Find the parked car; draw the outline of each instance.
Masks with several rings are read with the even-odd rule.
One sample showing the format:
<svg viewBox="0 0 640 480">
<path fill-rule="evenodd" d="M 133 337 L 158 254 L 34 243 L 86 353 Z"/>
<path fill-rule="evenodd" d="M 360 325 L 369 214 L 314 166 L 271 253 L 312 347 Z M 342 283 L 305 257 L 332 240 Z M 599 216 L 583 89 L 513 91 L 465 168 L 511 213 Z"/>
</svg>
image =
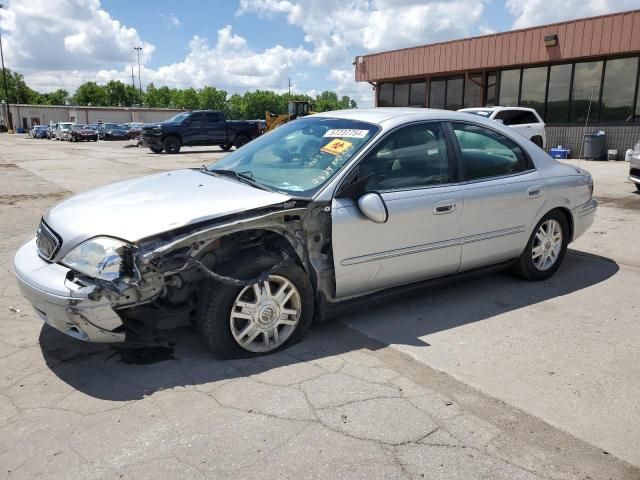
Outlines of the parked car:
<svg viewBox="0 0 640 480">
<path fill-rule="evenodd" d="M 636 150 L 631 157 L 630 162 L 629 180 L 634 183 L 638 192 L 640 192 L 640 151 Z"/>
<path fill-rule="evenodd" d="M 95 123 L 93 124 L 89 124 L 88 127 L 93 130 L 96 131 L 100 140 L 104 139 L 104 125 L 102 124 Z"/>
<path fill-rule="evenodd" d="M 522 107 L 499 107 L 466 108 L 458 111 L 470 113 L 501 122 L 502 123 L 517 131 L 537 145 L 542 148 L 546 148 L 546 137 L 545 124 L 535 109 Z"/>
<path fill-rule="evenodd" d="M 104 140 L 129 140 L 128 129 L 120 124 L 111 123 L 107 123 L 103 125 L 104 132 L 103 137 Z"/>
<path fill-rule="evenodd" d="M 32 138 L 39 139 L 47 138 L 48 129 L 48 125 L 35 125 L 30 131 L 30 135 L 28 135 Z"/>
<path fill-rule="evenodd" d="M 142 133 L 142 129 L 144 125 L 144 123 L 135 122 L 124 124 L 127 126 L 128 130 L 128 134 L 130 139 L 134 139 L 139 138 Z"/>
<path fill-rule="evenodd" d="M 2 123 L 0 123 L 0 133 L 4 133 L 8 132 L 8 130 L 7 126 Z"/>
<path fill-rule="evenodd" d="M 178 153 L 183 146 L 205 146 L 214 145 L 219 146 L 224 150 L 229 150 L 234 146 L 238 148 L 260 135 L 259 124 L 248 121 L 226 121 L 223 112 L 205 110 L 203 111 L 184 112 L 164 122 L 144 125 L 140 141 L 140 146 L 147 147 L 154 153 L 161 153 L 163 150 L 168 153 Z"/>
<path fill-rule="evenodd" d="M 66 138 L 67 134 L 74 122 L 60 122 L 56 124 L 56 127 L 54 131 L 54 138 L 57 140 L 63 140 Z"/>
<path fill-rule="evenodd" d="M 300 339 L 313 320 L 324 320 L 336 306 L 355 297 L 366 300 L 382 290 L 484 269 L 513 268 L 527 280 L 545 280 L 560 268 L 569 243 L 584 233 L 594 221 L 597 206 L 590 174 L 581 168 L 559 163 L 526 139 L 500 123 L 462 113 L 423 109 L 382 108 L 327 112 L 295 120 L 249 143 L 208 167 L 178 170 L 127 180 L 73 196 L 45 211 L 35 238 L 19 248 L 13 264 L 21 291 L 48 324 L 74 338 L 95 342 L 117 342 L 136 338 L 136 332 L 194 322 L 206 344 L 218 356 L 227 358 L 273 352 Z"/>
<path fill-rule="evenodd" d="M 71 127 L 71 129 L 67 132 L 66 137 L 70 142 L 88 141 L 98 141 L 98 133 L 94 130 L 89 128 L 88 125 L 80 124 L 76 124 Z"/>
<path fill-rule="evenodd" d="M 50 140 L 54 138 L 55 138 L 55 131 L 57 127 L 57 123 L 50 123 L 48 126 L 47 131 L 46 138 Z"/>
</svg>

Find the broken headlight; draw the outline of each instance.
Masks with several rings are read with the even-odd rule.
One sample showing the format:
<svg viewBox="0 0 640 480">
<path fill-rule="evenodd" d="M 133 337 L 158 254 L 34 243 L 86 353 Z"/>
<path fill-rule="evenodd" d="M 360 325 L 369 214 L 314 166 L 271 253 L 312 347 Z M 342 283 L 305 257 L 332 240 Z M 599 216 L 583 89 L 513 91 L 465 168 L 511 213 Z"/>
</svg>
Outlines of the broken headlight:
<svg viewBox="0 0 640 480">
<path fill-rule="evenodd" d="M 116 279 L 120 276 L 121 266 L 123 262 L 122 256 L 122 252 L 129 244 L 117 239 L 103 236 L 94 238 L 86 241 L 73 248 L 62 260 L 62 264 L 88 276 L 105 280 L 111 281 Z"/>
</svg>

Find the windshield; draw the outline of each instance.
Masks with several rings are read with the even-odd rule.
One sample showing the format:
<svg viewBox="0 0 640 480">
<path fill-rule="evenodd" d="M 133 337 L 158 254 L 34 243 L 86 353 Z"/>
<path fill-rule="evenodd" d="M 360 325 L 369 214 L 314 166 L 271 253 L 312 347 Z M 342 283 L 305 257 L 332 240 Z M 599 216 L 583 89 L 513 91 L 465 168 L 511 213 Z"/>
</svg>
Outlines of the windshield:
<svg viewBox="0 0 640 480">
<path fill-rule="evenodd" d="M 191 112 L 183 112 L 185 113 L 181 113 L 167 120 L 164 121 L 166 122 L 180 122 L 184 120 L 190 113 Z"/>
<path fill-rule="evenodd" d="M 369 142 L 379 129 L 376 125 L 352 120 L 320 117 L 307 117 L 288 123 L 253 141 L 214 164 L 208 167 L 209 172 L 216 169 L 231 170 L 243 175 L 268 188 L 288 193 L 300 197 L 310 197 L 334 176 L 361 147 Z"/>
<path fill-rule="evenodd" d="M 60 123 L 59 126 L 60 129 L 68 129 L 74 124 L 70 123 Z"/>
<path fill-rule="evenodd" d="M 76 124 L 71 127 L 74 130 L 81 130 L 89 128 L 87 126 L 87 125 L 80 124 Z"/>
<path fill-rule="evenodd" d="M 106 123 L 105 125 L 104 123 L 104 128 L 107 129 L 118 129 L 120 128 L 118 124 L 110 123 Z"/>
</svg>

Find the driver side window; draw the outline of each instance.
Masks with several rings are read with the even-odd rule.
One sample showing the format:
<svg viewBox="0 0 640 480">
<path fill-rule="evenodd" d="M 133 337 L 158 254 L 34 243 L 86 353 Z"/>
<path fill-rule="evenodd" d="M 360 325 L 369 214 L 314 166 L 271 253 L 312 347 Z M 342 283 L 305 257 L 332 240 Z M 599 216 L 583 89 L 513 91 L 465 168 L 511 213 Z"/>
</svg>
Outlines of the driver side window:
<svg viewBox="0 0 640 480">
<path fill-rule="evenodd" d="M 405 127 L 391 134 L 370 154 L 359 165 L 359 179 L 365 182 L 364 190 L 368 192 L 375 191 L 387 191 L 420 188 L 449 183 L 450 179 L 449 165 L 446 144 L 442 127 L 438 122 Z"/>
</svg>

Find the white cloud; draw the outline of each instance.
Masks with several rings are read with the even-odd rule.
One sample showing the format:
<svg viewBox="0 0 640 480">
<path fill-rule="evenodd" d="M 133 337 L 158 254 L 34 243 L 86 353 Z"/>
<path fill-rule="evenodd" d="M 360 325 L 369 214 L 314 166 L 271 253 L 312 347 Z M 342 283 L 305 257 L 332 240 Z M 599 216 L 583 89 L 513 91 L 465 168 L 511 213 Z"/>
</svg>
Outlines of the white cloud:
<svg viewBox="0 0 640 480">
<path fill-rule="evenodd" d="M 161 14 L 160 16 L 164 19 L 165 23 L 168 28 L 176 28 L 181 26 L 181 21 L 176 16 L 174 13 L 170 13 L 167 15 Z"/>
<path fill-rule="evenodd" d="M 516 17 L 512 26 L 515 29 L 579 18 L 638 8 L 638 0 L 567 0 L 551 2 L 544 0 L 507 0 L 506 5 L 510 13 Z"/>
<path fill-rule="evenodd" d="M 99 0 L 30 0 L 29 2 L 13 1 L 1 11 L 0 24 L 5 33 L 3 40 L 8 64 L 20 69 L 59 70 L 96 68 L 102 65 L 116 65 L 132 61 L 134 54 L 133 46 L 143 46 L 143 61 L 148 61 L 154 50 L 154 46 L 142 40 L 135 29 L 123 25 L 102 8 Z"/>
<path fill-rule="evenodd" d="M 354 77 L 354 71 L 351 69 L 332 69 L 329 74 L 329 78 L 334 81 L 336 85 L 335 89 L 339 97 L 340 96 L 346 95 L 355 100 L 360 108 L 368 108 L 374 106 L 374 94 L 372 86 L 370 84 L 362 82 L 355 82 Z"/>
<path fill-rule="evenodd" d="M 314 0 L 240 0 L 239 14 L 250 12 L 265 16 L 286 15 L 287 22 L 301 28 L 305 34 L 305 40 L 313 44 L 316 64 L 328 64 L 351 47 L 370 51 L 374 50 L 399 48 L 443 40 L 458 38 L 469 34 L 479 22 L 484 11 L 484 2 L 475 0 L 325 0 L 321 2 Z"/>
</svg>

